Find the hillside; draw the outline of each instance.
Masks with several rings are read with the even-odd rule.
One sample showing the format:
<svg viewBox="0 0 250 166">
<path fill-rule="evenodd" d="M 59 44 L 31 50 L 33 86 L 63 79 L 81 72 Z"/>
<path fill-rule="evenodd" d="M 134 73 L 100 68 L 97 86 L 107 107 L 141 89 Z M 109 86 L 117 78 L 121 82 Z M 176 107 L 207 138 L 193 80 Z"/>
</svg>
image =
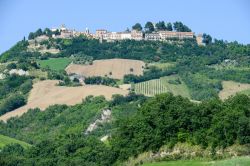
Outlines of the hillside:
<svg viewBox="0 0 250 166">
<path fill-rule="evenodd" d="M 56 86 L 56 84 L 60 81 L 54 80 L 48 80 L 46 81 L 42 81 L 37 83 L 33 85 L 33 88 L 30 93 L 27 104 L 24 106 L 7 113 L 1 116 L 0 115 L 0 120 L 6 121 L 8 119 L 12 117 L 19 116 L 20 116 L 26 112 L 30 109 L 39 108 L 43 110 L 50 106 L 51 105 L 59 104 L 74 105 L 82 102 L 86 97 L 91 95 L 96 96 L 105 96 L 105 98 L 110 100 L 112 96 L 112 95 L 116 94 L 127 95 L 128 91 L 112 87 L 105 86 L 101 85 L 89 85 L 78 87 L 70 87 Z"/>
<path fill-rule="evenodd" d="M 109 165 L 123 163 L 130 157 L 137 156 L 148 151 L 153 151 L 155 152 L 165 146 L 171 151 L 176 152 L 175 148 L 178 148 L 179 143 L 188 142 L 192 143 L 186 149 L 190 155 L 197 151 L 196 158 L 227 158 L 233 155 L 240 156 L 249 155 L 248 140 L 248 116 L 250 100 L 247 96 L 239 95 L 222 103 L 220 100 L 214 100 L 197 104 L 193 103 L 186 99 L 179 96 L 176 97 L 170 94 L 164 94 L 148 99 L 134 95 L 125 97 L 117 96 L 111 101 L 107 101 L 102 97 L 90 98 L 85 102 L 74 106 L 58 105 L 52 106 L 43 111 L 36 109 L 28 112 L 19 118 L 14 118 L 4 123 L 0 123 L 0 133 L 7 135 L 15 135 L 15 138 L 24 140 L 32 144 L 32 148 L 27 150 L 25 154 L 19 154 L 15 157 L 11 154 L 0 154 L 4 158 L 10 156 L 14 157 L 10 161 L 15 160 L 19 157 L 23 157 L 26 159 L 18 161 L 24 164 L 30 161 L 35 161 L 43 166 L 45 161 L 50 163 L 57 162 L 59 166 L 65 160 L 72 164 L 82 163 L 86 164 L 93 163 L 97 165 Z M 85 132 L 90 125 L 102 116 L 103 111 L 107 108 L 111 109 L 111 119 L 97 126 L 97 128 L 87 135 Z M 107 141 L 103 143 L 100 139 L 108 135 Z M 174 156 L 170 155 L 168 160 L 173 160 Z M 187 158 L 188 155 L 184 156 L 180 155 L 179 158 Z M 226 153 L 219 153 L 224 149 Z M 219 132 L 224 128 L 225 132 Z M 230 147 L 236 145 L 236 149 Z M 211 112 L 211 107 L 215 110 Z"/>
<path fill-rule="evenodd" d="M 198 45 L 194 38 L 186 39 L 175 39 L 163 41 L 139 40 L 100 41 L 83 35 L 67 38 L 61 38 L 45 37 L 44 41 L 39 41 L 40 37 L 33 34 L 33 39 L 39 47 L 32 49 L 34 46 L 30 40 L 22 40 L 0 56 L 0 121 L 0 134 L 6 136 L 29 143 L 31 147 L 27 149 L 15 144 L 6 146 L 0 153 L 0 165 L 100 165 L 104 166 L 117 165 L 128 165 L 130 161 L 137 165 L 160 161 L 164 164 L 185 164 L 186 160 L 190 160 L 191 164 L 211 164 L 206 161 L 212 161 L 216 163 L 235 161 L 232 157 L 239 157 L 239 162 L 249 162 L 245 156 L 249 156 L 250 132 L 249 116 L 250 100 L 248 95 L 250 80 L 250 46 L 237 43 L 218 40 L 208 42 L 204 45 Z M 45 53 L 45 50 L 53 51 Z"/>
</svg>

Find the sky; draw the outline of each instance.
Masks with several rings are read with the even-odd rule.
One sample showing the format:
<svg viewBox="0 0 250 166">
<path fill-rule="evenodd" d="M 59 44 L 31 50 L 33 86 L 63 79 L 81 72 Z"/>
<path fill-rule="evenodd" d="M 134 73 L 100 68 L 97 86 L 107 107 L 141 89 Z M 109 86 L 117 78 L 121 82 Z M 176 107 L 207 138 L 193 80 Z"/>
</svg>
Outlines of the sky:
<svg viewBox="0 0 250 166">
<path fill-rule="evenodd" d="M 250 44 L 250 0 L 161 0 L 75 0 L 0 0 L 0 53 L 6 51 L 18 41 L 23 39 L 24 36 L 28 36 L 29 32 L 34 32 L 39 28 L 54 27 L 58 27 L 63 23 L 68 28 L 79 30 L 84 30 L 87 26 L 92 33 L 97 29 L 103 28 L 112 31 L 124 31 L 127 27 L 131 28 L 131 26 L 138 22 L 144 26 L 147 21 L 157 22 L 162 21 L 171 22 L 180 21 L 191 28 L 196 34 L 201 33 L 205 33 L 210 34 L 213 38 L 231 41 L 238 41 L 239 43 Z"/>
</svg>

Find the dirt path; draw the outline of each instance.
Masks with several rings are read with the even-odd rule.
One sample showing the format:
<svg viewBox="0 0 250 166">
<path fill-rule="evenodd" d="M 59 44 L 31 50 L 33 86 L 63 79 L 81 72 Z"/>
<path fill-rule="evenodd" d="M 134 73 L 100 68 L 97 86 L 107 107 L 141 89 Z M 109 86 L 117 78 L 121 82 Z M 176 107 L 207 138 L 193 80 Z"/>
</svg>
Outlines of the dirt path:
<svg viewBox="0 0 250 166">
<path fill-rule="evenodd" d="M 47 81 L 42 81 L 34 84 L 29 97 L 27 105 L 26 105 L 15 110 L 7 113 L 1 116 L 0 119 L 1 120 L 5 121 L 11 117 L 20 116 L 31 108 L 39 108 L 43 110 L 49 106 L 52 105 L 57 104 L 61 104 L 74 105 L 78 103 L 81 103 L 84 98 L 90 95 L 97 96 L 101 95 L 105 96 L 106 99 L 111 99 L 113 94 L 117 94 L 126 95 L 128 94 L 128 91 L 117 88 L 107 86 L 99 85 L 88 85 L 77 87 L 68 87 L 58 86 L 54 85 L 59 82 L 55 80 L 45 80 Z"/>
</svg>

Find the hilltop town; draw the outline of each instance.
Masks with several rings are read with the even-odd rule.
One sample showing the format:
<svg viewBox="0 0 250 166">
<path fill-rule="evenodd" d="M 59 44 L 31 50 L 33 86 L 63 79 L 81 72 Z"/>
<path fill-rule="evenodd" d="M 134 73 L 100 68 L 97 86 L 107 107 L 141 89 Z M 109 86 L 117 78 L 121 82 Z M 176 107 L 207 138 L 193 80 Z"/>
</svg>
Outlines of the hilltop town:
<svg viewBox="0 0 250 166">
<path fill-rule="evenodd" d="M 99 165 L 103 166 L 120 165 L 140 165 L 165 159 L 169 160 L 201 158 L 208 161 L 214 158 L 222 159 L 228 157 L 242 156 L 237 159 L 249 160 L 249 137 L 250 79 L 250 45 L 243 45 L 236 42 L 230 42 L 214 39 L 208 34 L 197 35 L 187 26 L 180 22 L 168 23 L 161 21 L 157 23 L 147 22 L 143 28 L 139 23 L 122 32 L 115 32 L 105 29 L 99 29 L 92 33 L 89 29 L 78 31 L 64 27 L 39 29 L 29 33 L 28 40 L 24 38 L 0 56 L 0 165 Z M 5 140 L 19 144 L 8 144 Z"/>
<path fill-rule="evenodd" d="M 63 23 L 60 27 L 48 29 L 47 27 L 44 31 L 46 33 L 42 33 L 40 29 L 36 32 L 29 35 L 29 39 L 34 39 L 38 42 L 42 41 L 47 40 L 51 37 L 55 39 L 60 38 L 68 39 L 82 35 L 88 38 L 97 39 L 101 42 L 105 40 L 105 41 L 109 42 L 123 40 L 134 40 L 138 41 L 142 40 L 157 41 L 170 41 L 175 40 L 192 39 L 196 39 L 198 45 L 204 45 L 203 40 L 203 35 L 201 34 L 195 35 L 195 33 L 191 31 L 188 27 L 184 25 L 180 22 L 175 22 L 173 28 L 171 23 L 165 24 L 163 21 L 155 24 L 149 22 L 146 24 L 144 30 L 141 25 L 137 23 L 133 26 L 131 30 L 128 29 L 122 32 L 116 32 L 110 31 L 106 29 L 96 29 L 95 33 L 91 33 L 87 27 L 85 31 L 78 31 L 74 29 L 68 29 Z"/>
</svg>

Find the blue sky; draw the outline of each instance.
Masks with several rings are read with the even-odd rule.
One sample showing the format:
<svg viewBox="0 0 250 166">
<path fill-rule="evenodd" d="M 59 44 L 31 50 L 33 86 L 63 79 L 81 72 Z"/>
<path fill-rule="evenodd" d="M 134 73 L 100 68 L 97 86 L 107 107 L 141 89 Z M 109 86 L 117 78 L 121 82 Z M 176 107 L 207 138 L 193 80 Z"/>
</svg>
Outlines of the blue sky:
<svg viewBox="0 0 250 166">
<path fill-rule="evenodd" d="M 196 33 L 200 33 L 204 32 L 209 34 L 214 38 L 240 42 L 246 44 L 250 43 L 250 0 L 244 0 L 171 0 L 115 0 L 72 0 L 68 1 L 60 0 L 0 0 L 0 53 L 4 52 L 25 36 L 27 37 L 29 32 L 37 30 L 38 28 L 53 27 L 59 26 L 63 23 L 70 28 L 78 30 L 83 30 L 87 27 L 93 32 L 99 28 L 105 28 L 114 31 L 122 31 L 138 22 L 143 24 L 147 21 L 157 22 L 162 20 L 170 22 L 181 21 L 192 29 Z"/>
</svg>

